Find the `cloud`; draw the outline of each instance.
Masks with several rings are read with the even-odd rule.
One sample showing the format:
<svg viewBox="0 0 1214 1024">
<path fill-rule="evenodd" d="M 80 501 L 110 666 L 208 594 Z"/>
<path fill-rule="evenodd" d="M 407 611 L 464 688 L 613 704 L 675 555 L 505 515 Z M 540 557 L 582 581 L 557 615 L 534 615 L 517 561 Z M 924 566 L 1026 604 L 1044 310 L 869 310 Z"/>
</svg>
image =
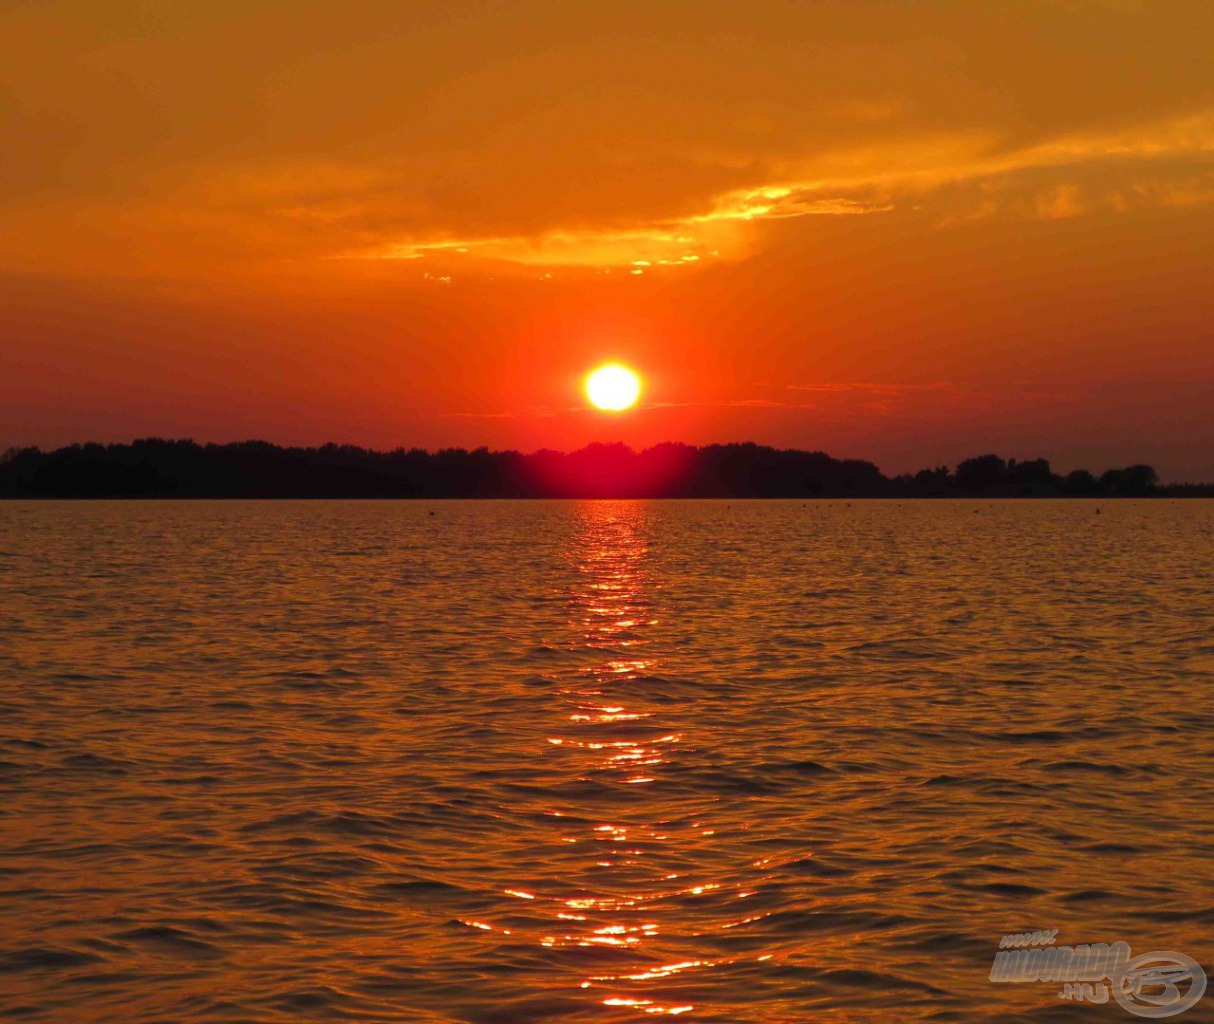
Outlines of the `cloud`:
<svg viewBox="0 0 1214 1024">
<path fill-rule="evenodd" d="M 648 267 L 686 267 L 710 258 L 739 255 L 744 243 L 736 226 L 752 220 L 820 216 L 851 216 L 890 210 L 893 206 L 845 197 L 796 195 L 791 188 L 765 187 L 724 194 L 706 213 L 654 221 L 624 229 L 605 228 L 555 229 L 529 234 L 396 241 L 343 254 L 346 258 L 415 260 L 427 256 L 468 255 L 530 266 L 557 267 L 619 268 L 642 274 Z"/>
<path fill-rule="evenodd" d="M 762 222 L 817 217 L 868 216 L 940 204 L 944 222 L 998 215 L 1053 219 L 1076 217 L 1096 209 L 1119 211 L 1135 205 L 1181 206 L 1208 202 L 1214 194 L 1214 113 L 1204 112 L 1139 126 L 1105 131 L 1081 131 L 1019 146 L 1008 145 L 992 132 L 965 131 L 815 154 L 793 162 L 799 175 L 718 193 L 699 212 L 600 227 L 552 228 L 517 234 L 400 237 L 345 252 L 346 257 L 365 259 L 416 259 L 429 256 L 471 256 L 530 266 L 611 268 L 686 267 L 709 259 L 741 257 L 756 248 L 755 230 Z M 1102 187 L 1091 190 L 1075 178 L 1098 177 Z M 1156 172 L 1144 178 L 1144 167 Z"/>
<path fill-rule="evenodd" d="M 552 410 L 529 410 L 523 411 L 475 412 L 464 411 L 439 413 L 439 418 L 468 419 L 512 419 L 527 416 L 538 416 L 549 417 L 557 414 Z"/>
<path fill-rule="evenodd" d="M 896 395 L 916 392 L 950 390 L 956 386 L 950 382 L 937 382 L 916 384 L 912 383 L 841 382 L 784 385 L 790 390 L 833 393 L 858 391 L 884 395 Z"/>
<path fill-rule="evenodd" d="M 759 398 L 733 400 L 686 402 L 665 402 L 651 403 L 647 408 L 661 409 L 676 408 L 741 408 L 764 409 L 812 409 L 818 406 L 802 403 L 792 403 L 775 399 Z"/>
<path fill-rule="evenodd" d="M 367 259 L 417 259 L 427 256 L 453 256 L 466 255 L 524 265 L 548 267 L 636 268 L 693 264 L 719 252 L 705 236 L 692 233 L 684 226 L 659 224 L 625 231 L 599 230 L 554 230 L 531 235 L 475 236 L 429 241 L 393 242 L 367 250 L 355 250 L 343 254 L 346 258 Z"/>
</svg>

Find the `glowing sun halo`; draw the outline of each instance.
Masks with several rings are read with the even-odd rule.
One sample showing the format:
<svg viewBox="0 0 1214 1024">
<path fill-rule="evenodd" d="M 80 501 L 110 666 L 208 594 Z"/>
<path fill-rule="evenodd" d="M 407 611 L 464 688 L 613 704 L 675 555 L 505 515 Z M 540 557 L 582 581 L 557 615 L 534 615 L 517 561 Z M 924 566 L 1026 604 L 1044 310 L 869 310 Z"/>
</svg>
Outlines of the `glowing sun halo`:
<svg viewBox="0 0 1214 1024">
<path fill-rule="evenodd" d="M 621 411 L 633 405 L 637 399 L 640 391 L 640 380 L 633 371 L 621 365 L 613 364 L 603 366 L 593 371 L 586 379 L 586 393 L 590 402 L 599 409 L 610 411 Z"/>
</svg>

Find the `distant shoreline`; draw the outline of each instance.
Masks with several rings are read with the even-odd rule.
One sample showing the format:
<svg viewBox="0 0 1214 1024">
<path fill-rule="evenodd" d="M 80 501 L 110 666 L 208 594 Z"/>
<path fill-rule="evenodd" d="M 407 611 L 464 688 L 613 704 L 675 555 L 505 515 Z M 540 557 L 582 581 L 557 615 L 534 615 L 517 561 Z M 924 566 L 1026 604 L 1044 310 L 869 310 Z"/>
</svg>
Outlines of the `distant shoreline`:
<svg viewBox="0 0 1214 1024">
<path fill-rule="evenodd" d="M 446 449 L 434 452 L 402 448 L 387 452 L 334 444 L 311 448 L 281 447 L 261 440 L 215 445 L 156 438 L 115 445 L 83 444 L 46 451 L 36 448 L 11 448 L 0 457 L 0 499 L 290 500 L 361 499 L 780 499 L 797 500 L 922 499 L 1214 497 L 1214 484 L 1160 484 L 1153 468 L 1143 463 L 1096 473 L 1080 469 L 1064 475 L 1054 473 L 1046 459 L 1013 460 L 991 454 L 889 478 L 870 461 L 834 458 L 822 452 L 780 449 L 748 443 L 703 446 L 662 444 L 637 452 L 621 444 L 595 444 L 571 453 Z"/>
</svg>

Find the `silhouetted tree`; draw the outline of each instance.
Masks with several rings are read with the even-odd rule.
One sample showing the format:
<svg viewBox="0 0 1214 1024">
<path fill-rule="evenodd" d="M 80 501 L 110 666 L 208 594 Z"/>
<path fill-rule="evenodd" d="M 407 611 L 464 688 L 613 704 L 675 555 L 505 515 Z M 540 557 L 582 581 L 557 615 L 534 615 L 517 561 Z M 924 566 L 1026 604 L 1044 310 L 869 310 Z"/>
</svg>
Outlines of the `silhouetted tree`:
<svg viewBox="0 0 1214 1024">
<path fill-rule="evenodd" d="M 1149 465 L 1138 464 L 1118 470 L 1108 470 L 1100 478 L 1101 487 L 1108 493 L 1125 496 L 1148 496 L 1155 490 L 1158 480 L 1156 471 Z"/>
<path fill-rule="evenodd" d="M 1068 474 L 1063 485 L 1065 492 L 1072 495 L 1081 496 L 1095 495 L 1101 493 L 1101 484 L 1092 473 L 1084 469 L 1077 469 Z"/>
<path fill-rule="evenodd" d="M 988 454 L 960 462 L 956 469 L 954 480 L 956 488 L 964 491 L 981 492 L 992 490 L 1006 486 L 1010 480 L 1007 463 L 997 455 Z"/>
<path fill-rule="evenodd" d="M 1032 495 L 1046 495 L 1058 492 L 1058 481 L 1052 472 L 1048 460 L 1041 458 L 1022 461 L 1008 460 L 1008 473 L 1015 481 L 1020 493 Z"/>
</svg>

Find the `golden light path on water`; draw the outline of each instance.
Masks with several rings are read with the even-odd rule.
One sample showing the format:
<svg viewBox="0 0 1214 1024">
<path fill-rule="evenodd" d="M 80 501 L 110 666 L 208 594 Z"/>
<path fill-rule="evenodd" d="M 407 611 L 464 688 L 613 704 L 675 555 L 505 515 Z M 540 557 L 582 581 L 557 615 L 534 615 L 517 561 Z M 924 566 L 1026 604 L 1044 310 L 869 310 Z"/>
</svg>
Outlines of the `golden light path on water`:
<svg viewBox="0 0 1214 1024">
<path fill-rule="evenodd" d="M 577 587 L 571 597 L 571 616 L 588 649 L 603 653 L 603 661 L 585 668 L 579 681 L 561 690 L 574 710 L 550 743 L 582 752 L 586 773 L 605 774 L 627 785 L 661 786 L 661 766 L 667 763 L 667 749 L 683 739 L 677 732 L 651 738 L 638 737 L 626 724 L 647 721 L 651 715 L 629 706 L 625 682 L 658 668 L 655 658 L 646 657 L 646 629 L 655 624 L 650 591 L 656 584 L 647 567 L 649 544 L 643 529 L 643 504 L 583 503 L 577 544 L 571 553 L 575 562 Z M 546 945 L 641 947 L 660 937 L 662 898 L 684 890 L 678 872 L 663 867 L 671 822 L 649 820 L 642 814 L 596 825 L 589 835 L 569 837 L 596 850 L 594 866 L 606 872 L 599 885 L 619 891 L 612 895 L 574 896 L 566 900 L 566 910 L 557 912 L 555 933 L 540 940 Z M 626 973 L 591 974 L 581 986 L 599 993 L 604 1006 L 644 1008 L 647 1013 L 678 1015 L 693 1009 L 694 1004 L 665 1001 L 637 986 L 710 964 L 703 961 L 683 961 Z"/>
<path fill-rule="evenodd" d="M 707 816 L 679 822 L 674 815 L 656 816 L 651 809 L 666 807 L 659 799 L 648 799 L 664 786 L 663 768 L 670 765 L 671 751 L 685 739 L 682 733 L 653 727 L 654 713 L 629 697 L 629 683 L 661 671 L 660 661 L 649 653 L 648 630 L 657 624 L 652 593 L 659 584 L 649 565 L 650 543 L 646 529 L 647 505 L 633 502 L 589 502 L 578 505 L 580 524 L 570 551 L 575 583 L 570 597 L 571 627 L 587 650 L 602 656 L 571 679 L 555 679 L 569 714 L 556 721 L 547 742 L 580 761 L 579 778 L 656 791 L 628 803 L 626 813 L 560 837 L 563 842 L 587 853 L 580 875 L 586 884 L 567 893 L 545 894 L 551 908 L 552 929 L 538 940 L 543 947 L 605 947 L 644 955 L 647 961 L 664 938 L 664 921 L 674 900 L 720 889 L 720 882 L 688 876 L 678 846 L 681 832 L 690 830 L 702 838 L 715 834 Z M 695 958 L 655 963 L 638 960 L 636 966 L 588 973 L 580 984 L 604 1006 L 674 1017 L 696 1009 L 693 1002 L 663 996 L 661 983 L 715 967 L 717 961 Z M 594 821 L 594 808 L 574 808 L 550 813 Z M 538 898 L 538 894 L 515 891 L 517 898 Z"/>
</svg>

